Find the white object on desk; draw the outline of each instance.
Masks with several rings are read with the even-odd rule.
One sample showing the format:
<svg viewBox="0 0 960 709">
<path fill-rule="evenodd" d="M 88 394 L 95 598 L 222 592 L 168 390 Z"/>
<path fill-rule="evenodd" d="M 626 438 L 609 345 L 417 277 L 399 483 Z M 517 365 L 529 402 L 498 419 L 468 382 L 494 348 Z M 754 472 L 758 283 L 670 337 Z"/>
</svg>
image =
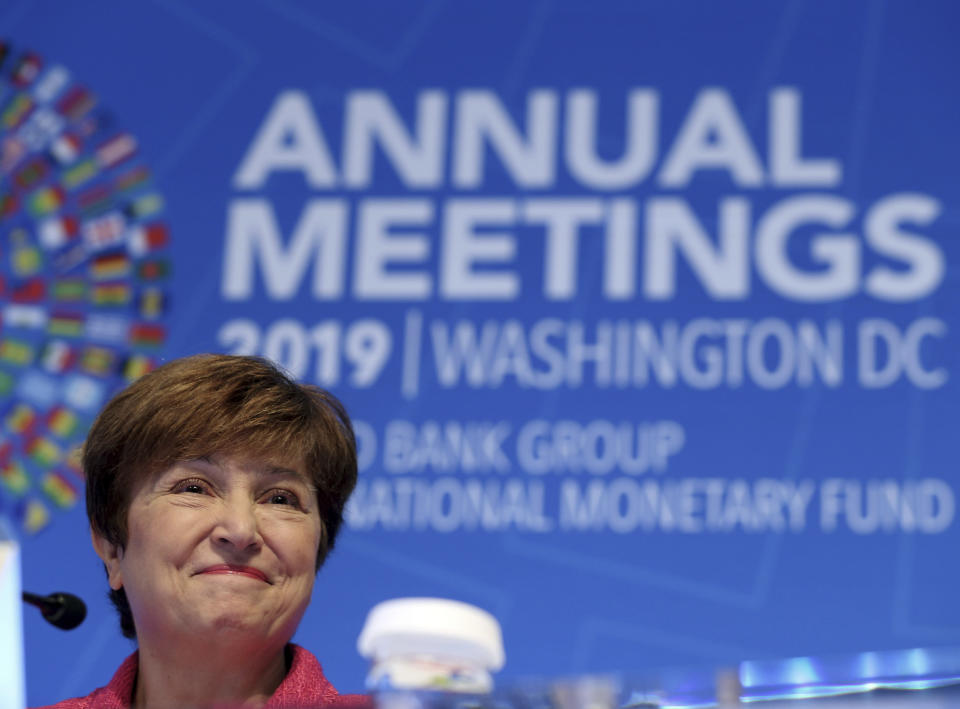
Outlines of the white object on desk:
<svg viewBox="0 0 960 709">
<path fill-rule="evenodd" d="M 505 659 L 500 625 L 492 615 L 477 607 L 454 600 L 431 598 L 402 598 L 381 602 L 370 611 L 358 641 L 360 655 L 371 659 L 371 668 L 367 678 L 367 689 L 371 691 L 409 690 L 422 689 L 482 694 L 491 692 L 493 685 L 490 672 L 502 667 Z"/>
</svg>

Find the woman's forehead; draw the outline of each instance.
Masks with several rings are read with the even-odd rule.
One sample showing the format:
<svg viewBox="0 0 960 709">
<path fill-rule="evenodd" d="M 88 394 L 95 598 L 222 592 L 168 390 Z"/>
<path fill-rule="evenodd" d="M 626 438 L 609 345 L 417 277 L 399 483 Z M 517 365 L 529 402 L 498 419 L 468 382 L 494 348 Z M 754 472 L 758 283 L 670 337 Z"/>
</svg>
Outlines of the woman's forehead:
<svg viewBox="0 0 960 709">
<path fill-rule="evenodd" d="M 267 475 L 288 474 L 292 473 L 306 477 L 303 461 L 289 456 L 262 454 L 254 454 L 239 452 L 228 452 L 226 453 L 217 453 L 200 458 L 199 460 L 224 470 L 238 470 Z"/>
</svg>

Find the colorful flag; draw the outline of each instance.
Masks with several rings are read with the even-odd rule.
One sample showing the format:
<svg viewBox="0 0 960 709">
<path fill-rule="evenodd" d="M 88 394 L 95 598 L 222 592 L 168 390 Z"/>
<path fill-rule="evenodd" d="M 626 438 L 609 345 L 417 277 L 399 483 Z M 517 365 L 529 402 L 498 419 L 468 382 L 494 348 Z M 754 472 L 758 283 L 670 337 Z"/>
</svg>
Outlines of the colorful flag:
<svg viewBox="0 0 960 709">
<path fill-rule="evenodd" d="M 36 436 L 29 440 L 25 445 L 25 449 L 30 459 L 39 465 L 47 468 L 51 467 L 59 462 L 62 454 L 60 449 L 55 442 L 48 438 L 40 436 Z"/>
<path fill-rule="evenodd" d="M 79 231 L 79 222 L 74 216 L 61 216 L 46 219 L 39 224 L 37 231 L 38 240 L 43 247 L 48 250 L 58 249 L 75 239 Z"/>
<path fill-rule="evenodd" d="M 99 213 L 104 211 L 110 207 L 112 203 L 112 196 L 109 187 L 101 184 L 93 187 L 87 190 L 78 196 L 77 201 L 81 213 L 87 216 Z"/>
<path fill-rule="evenodd" d="M 71 407 L 80 411 L 92 413 L 99 409 L 106 397 L 106 392 L 103 384 L 89 377 L 81 375 L 68 375 L 64 385 L 63 393 L 65 402 Z"/>
<path fill-rule="evenodd" d="M 10 365 L 24 366 L 31 363 L 34 357 L 34 351 L 29 342 L 22 340 L 11 338 L 3 338 L 0 342 L 0 361 Z"/>
<path fill-rule="evenodd" d="M 156 193 L 150 193 L 140 197 L 126 205 L 123 209 L 124 214 L 132 220 L 139 219 L 146 219 L 162 211 L 164 204 L 162 196 Z"/>
<path fill-rule="evenodd" d="M 137 278 L 142 281 L 155 281 L 164 279 L 169 275 L 170 271 L 169 262 L 165 259 L 151 259 L 138 263 L 136 271 Z"/>
<path fill-rule="evenodd" d="M 53 434 L 61 438 L 67 438 L 71 436 L 78 430 L 79 424 L 79 419 L 73 411 L 66 407 L 60 405 L 54 407 L 47 416 L 47 427 Z"/>
<path fill-rule="evenodd" d="M 66 189 L 72 190 L 87 182 L 99 173 L 99 168 L 93 158 L 87 158 L 64 170 L 61 174 L 61 182 Z"/>
<path fill-rule="evenodd" d="M 82 232 L 84 241 L 90 251 L 98 251 L 118 245 L 123 241 L 127 221 L 120 212 L 114 211 L 101 216 L 84 222 L 82 226 Z"/>
<path fill-rule="evenodd" d="M 20 495 L 26 492 L 29 487 L 29 479 L 23 465 L 16 460 L 5 462 L 0 468 L 0 481 L 6 489 L 15 494 Z"/>
<path fill-rule="evenodd" d="M 46 327 L 48 320 L 48 316 L 45 307 L 38 305 L 28 305 L 15 303 L 3 306 L 3 320 L 6 326 L 14 328 L 20 328 L 38 330 Z"/>
<path fill-rule="evenodd" d="M 78 337 L 84 335 L 84 315 L 77 313 L 53 312 L 49 321 L 47 331 L 49 334 L 57 336 Z"/>
<path fill-rule="evenodd" d="M 86 324 L 86 332 L 89 340 L 118 344 L 122 344 L 127 340 L 130 324 L 129 317 L 118 315 L 109 315 L 99 312 L 90 312 Z"/>
<path fill-rule="evenodd" d="M 91 260 L 90 267 L 90 278 L 95 281 L 100 281 L 123 278 L 128 276 L 131 269 L 131 265 L 129 257 L 125 253 L 119 252 L 112 253 L 99 256 Z"/>
<path fill-rule="evenodd" d="M 48 372 L 55 374 L 63 373 L 72 367 L 76 361 L 76 352 L 66 341 L 53 339 L 47 342 L 42 348 L 39 360 L 42 368 Z"/>
<path fill-rule="evenodd" d="M 21 401 L 27 403 L 40 410 L 47 410 L 55 404 L 60 399 L 60 384 L 57 379 L 41 371 L 33 369 L 26 369 L 17 379 L 15 392 Z"/>
<path fill-rule="evenodd" d="M 137 311 L 140 316 L 149 320 L 154 320 L 160 317 L 166 310 L 166 293 L 160 288 L 151 287 L 143 289 L 138 296 L 137 301 Z"/>
<path fill-rule="evenodd" d="M 13 180 L 17 187 L 23 190 L 29 190 L 41 182 L 49 172 L 49 167 L 45 160 L 41 158 L 34 158 L 23 165 L 16 173 Z"/>
<path fill-rule="evenodd" d="M 63 129 L 66 122 L 64 118 L 45 106 L 37 106 L 32 112 L 17 131 L 16 136 L 29 151 L 36 152 L 42 151 Z M 49 156 L 45 156 L 43 160 L 49 160 Z"/>
<path fill-rule="evenodd" d="M 6 427 L 10 432 L 18 434 L 24 434 L 30 432 L 36 424 L 36 415 L 31 407 L 23 403 L 18 403 L 7 415 L 4 422 Z"/>
<path fill-rule="evenodd" d="M 83 480 L 82 458 L 83 452 L 83 445 L 79 444 L 73 446 L 68 452 L 64 460 L 68 472 L 72 473 Z"/>
<path fill-rule="evenodd" d="M 18 87 L 24 87 L 32 83 L 39 73 L 43 65 L 43 61 L 41 57 L 35 53 L 31 52 L 25 52 L 17 61 L 14 65 L 11 72 L 11 82 Z"/>
<path fill-rule="evenodd" d="M 46 295 L 46 285 L 44 279 L 35 277 L 20 283 L 12 290 L 11 299 L 16 303 L 35 303 L 44 299 Z"/>
<path fill-rule="evenodd" d="M 112 167 L 122 162 L 130 157 L 135 153 L 137 146 L 136 139 L 130 134 L 125 133 L 115 136 L 98 147 L 95 153 L 99 164 L 103 167 Z"/>
<path fill-rule="evenodd" d="M 28 115 L 35 105 L 34 100 L 27 94 L 18 94 L 7 106 L 0 114 L 0 121 L 7 130 L 11 131 L 16 129 Z"/>
<path fill-rule="evenodd" d="M 84 88 L 80 86 L 73 86 L 60 100 L 57 104 L 57 110 L 72 121 L 77 121 L 92 109 L 96 102 L 96 97 Z"/>
<path fill-rule="evenodd" d="M 99 307 L 123 306 L 128 304 L 132 298 L 132 293 L 130 285 L 124 282 L 114 282 L 94 285 L 91 294 L 91 300 L 93 304 Z"/>
<path fill-rule="evenodd" d="M 86 280 L 81 277 L 65 277 L 56 279 L 53 283 L 53 296 L 55 300 L 62 302 L 80 302 L 86 300 L 88 288 Z"/>
<path fill-rule="evenodd" d="M 83 348 L 80 355 L 79 368 L 86 373 L 98 376 L 107 376 L 113 374 L 117 368 L 118 362 L 118 356 L 113 350 L 102 347 L 90 345 Z"/>
<path fill-rule="evenodd" d="M 5 396 L 13 390 L 16 380 L 10 373 L 4 371 L 0 371 L 0 396 Z"/>
<path fill-rule="evenodd" d="M 15 136 L 8 135 L 3 137 L 0 143 L 0 173 L 5 174 L 9 174 L 18 161 L 27 153 L 27 147 L 22 140 Z"/>
<path fill-rule="evenodd" d="M 50 154 L 54 161 L 61 165 L 67 165 L 73 163 L 79 155 L 82 148 L 82 142 L 78 135 L 71 133 L 64 133 L 57 137 L 51 144 L 49 150 Z"/>
<path fill-rule="evenodd" d="M 44 477 L 41 485 L 42 489 L 55 505 L 61 508 L 68 508 L 73 506 L 79 497 L 76 488 L 66 477 L 59 473 L 55 472 L 51 472 Z"/>
<path fill-rule="evenodd" d="M 31 215 L 38 218 L 52 213 L 56 211 L 64 204 L 65 198 L 65 193 L 59 186 L 55 185 L 38 189 L 29 196 L 27 200 L 27 207 Z"/>
<path fill-rule="evenodd" d="M 125 194 L 134 191 L 150 182 L 150 171 L 144 166 L 138 166 L 118 176 L 114 184 L 114 191 L 118 194 Z"/>
<path fill-rule="evenodd" d="M 134 354 L 128 356 L 123 366 L 123 377 L 128 382 L 134 381 L 155 368 L 155 364 L 152 358 L 139 354 Z"/>
<path fill-rule="evenodd" d="M 61 252 L 55 255 L 53 262 L 53 266 L 56 273 L 63 273 L 71 270 L 86 260 L 87 256 L 86 249 L 82 243 L 78 243 L 69 246 Z"/>
<path fill-rule="evenodd" d="M 19 207 L 19 202 L 16 196 L 11 193 L 0 195 L 0 217 L 8 217 L 15 213 Z"/>
<path fill-rule="evenodd" d="M 13 271 L 20 277 L 32 276 L 41 270 L 43 263 L 43 256 L 40 250 L 33 246 L 22 246 L 14 248 L 11 255 Z"/>
<path fill-rule="evenodd" d="M 34 534 L 38 532 L 48 525 L 50 518 L 50 514 L 46 506 L 38 500 L 31 499 L 27 501 L 20 514 L 22 527 L 27 533 Z"/>
<path fill-rule="evenodd" d="M 143 323 L 137 323 L 130 326 L 129 340 L 131 345 L 143 347 L 158 347 L 163 344 L 165 337 L 165 328 L 159 325 Z"/>
<path fill-rule="evenodd" d="M 128 249 L 131 254 L 138 257 L 165 247 L 169 242 L 169 233 L 166 225 L 162 223 L 155 223 L 147 225 L 140 225 L 131 230 L 127 243 Z"/>
<path fill-rule="evenodd" d="M 37 82 L 32 90 L 34 96 L 38 102 L 45 103 L 51 102 L 70 81 L 70 74 L 68 70 L 61 65 L 54 65 L 47 70 Z"/>
</svg>

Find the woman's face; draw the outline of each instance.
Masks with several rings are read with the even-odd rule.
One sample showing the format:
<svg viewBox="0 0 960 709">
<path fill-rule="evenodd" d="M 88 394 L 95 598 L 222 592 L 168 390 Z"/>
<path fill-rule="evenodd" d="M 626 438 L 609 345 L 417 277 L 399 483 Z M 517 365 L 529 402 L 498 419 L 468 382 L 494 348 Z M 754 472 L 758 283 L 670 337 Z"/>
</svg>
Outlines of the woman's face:
<svg viewBox="0 0 960 709">
<path fill-rule="evenodd" d="M 124 587 L 142 644 L 147 636 L 159 639 L 190 634 L 239 633 L 251 640 L 285 642 L 291 637 L 309 601 L 314 581 L 317 553 L 323 535 L 314 486 L 302 471 L 240 456 L 218 455 L 177 464 L 146 482 L 134 496 L 128 512 L 128 538 L 125 548 L 101 553 L 107 565 L 112 588 Z"/>
</svg>

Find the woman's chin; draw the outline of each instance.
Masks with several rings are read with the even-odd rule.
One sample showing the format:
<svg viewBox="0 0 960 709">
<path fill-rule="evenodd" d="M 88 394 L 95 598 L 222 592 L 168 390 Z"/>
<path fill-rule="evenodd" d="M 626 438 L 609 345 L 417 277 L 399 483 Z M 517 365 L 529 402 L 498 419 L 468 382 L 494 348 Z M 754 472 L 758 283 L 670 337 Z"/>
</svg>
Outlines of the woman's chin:
<svg viewBox="0 0 960 709">
<path fill-rule="evenodd" d="M 274 634 L 279 626 L 284 624 L 279 619 L 263 612 L 263 608 L 258 608 L 238 599 L 221 598 L 196 606 L 189 612 L 177 618 L 176 622 L 183 634 L 194 634 L 201 638 L 211 638 L 215 636 L 248 636 L 253 640 L 260 642 Z"/>
<path fill-rule="evenodd" d="M 266 645 L 284 645 L 287 640 L 278 637 L 277 629 L 260 619 L 238 614 L 223 613 L 213 617 L 207 617 L 188 628 L 184 628 L 182 635 L 192 636 L 190 642 L 197 647 L 213 644 L 224 647 L 217 652 L 227 651 L 243 652 L 245 648 L 254 647 L 262 648 Z"/>
<path fill-rule="evenodd" d="M 262 621 L 256 621 L 247 617 L 225 614 L 212 619 L 207 627 L 212 631 L 219 634 L 239 634 L 251 636 L 259 639 L 268 635 L 268 628 L 263 625 Z"/>
</svg>

